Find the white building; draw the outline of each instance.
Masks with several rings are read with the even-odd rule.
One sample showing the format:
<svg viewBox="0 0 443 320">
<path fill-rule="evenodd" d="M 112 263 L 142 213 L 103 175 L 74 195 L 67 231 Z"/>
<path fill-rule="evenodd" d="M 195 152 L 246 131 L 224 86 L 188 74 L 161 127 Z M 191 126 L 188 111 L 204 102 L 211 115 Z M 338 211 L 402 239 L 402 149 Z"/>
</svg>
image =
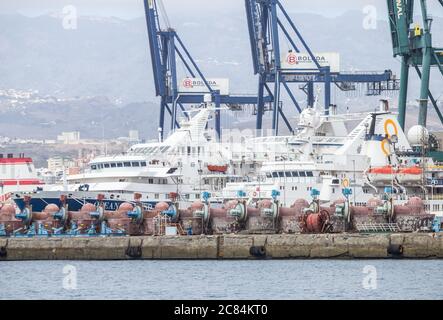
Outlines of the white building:
<svg viewBox="0 0 443 320">
<path fill-rule="evenodd" d="M 54 173 L 65 170 L 71 167 L 75 166 L 75 162 L 71 159 L 69 158 L 65 158 L 57 156 L 55 157 L 50 158 L 47 160 L 48 166 L 48 170 Z"/>
<path fill-rule="evenodd" d="M 138 142 L 140 141 L 139 136 L 139 131 L 137 130 L 130 130 L 129 133 L 129 141 L 132 142 Z"/>
<path fill-rule="evenodd" d="M 73 132 L 62 132 L 60 136 L 59 134 L 57 137 L 57 141 L 62 143 L 65 144 L 78 144 L 80 141 L 80 132 L 76 131 L 71 131 Z"/>
</svg>

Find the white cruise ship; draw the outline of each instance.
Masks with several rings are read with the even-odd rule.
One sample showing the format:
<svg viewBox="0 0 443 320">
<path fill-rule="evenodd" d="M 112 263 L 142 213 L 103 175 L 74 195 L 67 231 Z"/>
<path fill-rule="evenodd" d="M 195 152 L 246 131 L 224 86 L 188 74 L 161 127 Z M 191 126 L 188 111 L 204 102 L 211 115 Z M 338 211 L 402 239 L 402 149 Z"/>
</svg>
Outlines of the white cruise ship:
<svg viewBox="0 0 443 320">
<path fill-rule="evenodd" d="M 214 110 L 211 106 L 204 106 L 194 110 L 195 114 L 187 121 L 182 121 L 180 128 L 175 130 L 168 138 L 161 142 L 154 142 L 134 145 L 126 153 L 106 156 L 99 156 L 92 160 L 84 171 L 78 174 L 67 176 L 63 184 L 48 185 L 41 191 L 32 194 L 33 207 L 37 210 L 47 204 L 59 201 L 57 194 L 67 194 L 78 201 L 71 203 L 70 208 L 76 208 L 78 202 L 93 201 L 98 193 L 104 194 L 107 200 L 105 204 L 108 210 L 116 209 L 123 201 L 132 201 L 135 193 L 140 193 L 144 204 L 149 208 L 161 201 L 169 201 L 173 198 L 183 205 L 187 205 L 200 198 L 201 191 L 219 192 L 225 187 L 227 182 L 240 181 L 244 175 L 254 172 L 254 168 L 248 165 L 234 165 L 228 145 L 218 143 L 207 128 L 208 123 Z M 23 195 L 17 194 L 15 200 L 22 207 Z"/>
<path fill-rule="evenodd" d="M 388 111 L 384 103 L 379 111 L 370 113 L 322 116 L 315 108 L 304 109 L 298 124 L 299 131 L 296 135 L 256 138 L 249 144 L 266 146 L 266 150 L 252 157 L 259 158 L 265 154 L 268 160 L 262 162 L 257 177 L 252 177 L 241 183 L 229 183 L 222 193 L 222 197 L 233 197 L 240 192 L 251 198 L 270 198 L 273 191 L 280 192 L 280 201 L 283 206 L 290 206 L 298 199 L 310 199 L 314 188 L 320 192 L 319 199 L 325 203 L 343 199 L 342 191 L 345 187 L 353 190 L 350 199 L 353 204 L 365 206 L 368 200 L 376 196 L 379 197 L 388 191 L 399 204 L 412 196 L 418 196 L 424 199 L 428 210 L 437 213 L 443 213 L 443 166 L 417 152 L 418 143 L 425 139 L 417 138 L 417 130 L 423 130 L 424 136 L 428 135 L 426 129 L 417 126 L 412 128 L 407 137 L 400 127 L 396 115 Z M 349 131 L 347 123 L 359 119 L 359 124 Z"/>
</svg>

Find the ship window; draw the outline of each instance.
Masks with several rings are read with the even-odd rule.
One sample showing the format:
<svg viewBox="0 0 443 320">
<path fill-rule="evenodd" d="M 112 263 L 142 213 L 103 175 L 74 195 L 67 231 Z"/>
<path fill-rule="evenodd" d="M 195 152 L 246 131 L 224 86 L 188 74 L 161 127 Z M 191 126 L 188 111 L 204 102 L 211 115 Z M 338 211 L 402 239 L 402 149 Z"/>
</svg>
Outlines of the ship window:
<svg viewBox="0 0 443 320">
<path fill-rule="evenodd" d="M 306 172 L 302 171 L 299 172 L 300 177 L 306 177 Z"/>
<path fill-rule="evenodd" d="M 91 165 L 91 169 L 94 170 L 98 169 L 97 168 L 97 166 L 95 165 Z"/>
<path fill-rule="evenodd" d="M 99 168 L 102 169 L 103 169 L 103 164 L 99 164 Z"/>
<path fill-rule="evenodd" d="M 285 172 L 285 176 L 287 177 L 291 177 L 291 172 Z"/>
<path fill-rule="evenodd" d="M 148 164 L 144 161 L 143 161 L 140 163 L 142 167 L 146 167 L 147 165 Z"/>
<path fill-rule="evenodd" d="M 115 168 L 116 167 L 116 163 L 112 163 L 110 164 L 111 168 Z"/>
<path fill-rule="evenodd" d="M 148 183 L 151 184 L 153 184 L 153 180 L 151 177 L 149 180 L 148 178 Z"/>
<path fill-rule="evenodd" d="M 110 167 L 109 163 L 105 163 L 104 166 L 104 168 L 109 168 Z"/>
<path fill-rule="evenodd" d="M 155 199 L 159 199 L 159 194 L 157 193 L 154 195 Z"/>
<path fill-rule="evenodd" d="M 123 163 L 117 163 L 117 167 L 123 167 Z"/>
<path fill-rule="evenodd" d="M 139 167 L 140 165 L 140 163 L 138 162 L 132 162 L 132 167 Z"/>
<path fill-rule="evenodd" d="M 267 174 L 266 172 L 266 177 L 269 178 L 273 177 L 272 176 L 272 174 L 268 172 Z"/>
<path fill-rule="evenodd" d="M 275 179 L 276 178 L 278 177 L 278 173 L 277 172 L 273 172 L 272 175 Z"/>
<path fill-rule="evenodd" d="M 306 173 L 307 177 L 313 177 L 313 172 L 309 171 L 307 172 Z"/>
<path fill-rule="evenodd" d="M 284 172 L 278 172 L 278 176 L 280 177 L 284 177 Z"/>
<path fill-rule="evenodd" d="M 131 167 L 131 163 L 129 162 L 125 162 L 123 163 L 124 167 Z"/>
<path fill-rule="evenodd" d="M 297 171 L 293 171 L 292 174 L 293 177 L 298 177 L 299 175 Z"/>
</svg>

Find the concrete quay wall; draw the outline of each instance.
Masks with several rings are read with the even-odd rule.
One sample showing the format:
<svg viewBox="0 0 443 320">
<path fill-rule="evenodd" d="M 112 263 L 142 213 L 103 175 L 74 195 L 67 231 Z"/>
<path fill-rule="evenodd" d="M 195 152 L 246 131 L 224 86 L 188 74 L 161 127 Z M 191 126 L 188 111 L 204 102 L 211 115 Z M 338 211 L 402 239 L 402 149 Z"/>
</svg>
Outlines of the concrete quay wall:
<svg viewBox="0 0 443 320">
<path fill-rule="evenodd" d="M 345 259 L 400 258 L 443 258 L 443 234 L 423 233 L 405 233 L 403 234 L 302 234 L 244 235 L 182 236 L 107 237 L 96 237 L 0 238 L 0 261 L 35 260 L 119 260 L 142 259 L 282 259 L 314 259 L 341 258 Z"/>
</svg>

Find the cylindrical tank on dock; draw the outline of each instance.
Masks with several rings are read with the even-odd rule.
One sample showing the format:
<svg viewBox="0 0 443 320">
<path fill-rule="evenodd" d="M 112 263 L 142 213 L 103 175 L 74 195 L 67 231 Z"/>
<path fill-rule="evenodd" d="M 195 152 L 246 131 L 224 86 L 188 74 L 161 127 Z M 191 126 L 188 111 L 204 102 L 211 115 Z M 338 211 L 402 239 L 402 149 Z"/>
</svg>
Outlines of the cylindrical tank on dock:
<svg viewBox="0 0 443 320">
<path fill-rule="evenodd" d="M 24 224 L 22 220 L 15 218 L 16 210 L 13 205 L 9 204 L 5 204 L 1 207 L 0 212 L 0 222 L 4 227 L 5 228 L 4 232 L 5 232 L 7 236 L 12 235 L 14 230 L 18 230 L 20 228 L 24 227 Z"/>
<path fill-rule="evenodd" d="M 283 233 L 300 233 L 300 220 L 303 215 L 304 209 L 308 208 L 309 204 L 307 200 L 303 199 L 297 199 L 294 203 L 290 208 L 279 208 L 279 215 L 278 219 L 279 231 Z"/>
<path fill-rule="evenodd" d="M 268 199 L 263 199 L 265 200 L 260 200 L 255 203 L 254 202 L 254 206 L 247 206 L 247 214 L 246 229 L 250 233 L 273 233 L 277 232 L 278 203 L 272 200 Z"/>
<path fill-rule="evenodd" d="M 405 232 L 418 231 L 428 231 L 432 230 L 432 226 L 434 219 L 435 215 L 426 213 L 424 203 L 422 199 L 418 197 L 411 197 L 406 204 L 402 205 L 394 205 L 394 217 L 395 221 L 398 225 L 401 231 Z"/>
</svg>

